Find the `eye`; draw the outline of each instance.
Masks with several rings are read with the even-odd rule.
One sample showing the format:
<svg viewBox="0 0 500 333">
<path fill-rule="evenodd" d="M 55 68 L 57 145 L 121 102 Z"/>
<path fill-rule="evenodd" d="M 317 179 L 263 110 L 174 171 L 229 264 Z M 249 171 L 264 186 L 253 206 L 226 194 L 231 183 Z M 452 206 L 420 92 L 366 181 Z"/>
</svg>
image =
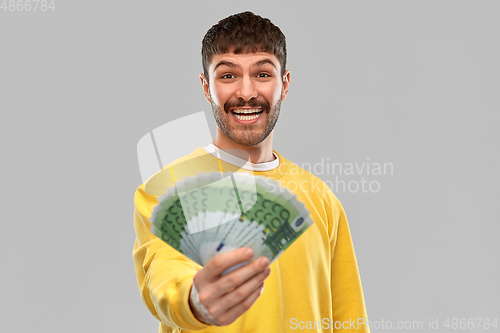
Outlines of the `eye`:
<svg viewBox="0 0 500 333">
<path fill-rule="evenodd" d="M 235 77 L 231 74 L 226 74 L 221 77 L 223 79 L 230 79 Z"/>
<path fill-rule="evenodd" d="M 270 75 L 266 73 L 260 73 L 256 76 L 260 78 L 270 77 Z"/>
</svg>

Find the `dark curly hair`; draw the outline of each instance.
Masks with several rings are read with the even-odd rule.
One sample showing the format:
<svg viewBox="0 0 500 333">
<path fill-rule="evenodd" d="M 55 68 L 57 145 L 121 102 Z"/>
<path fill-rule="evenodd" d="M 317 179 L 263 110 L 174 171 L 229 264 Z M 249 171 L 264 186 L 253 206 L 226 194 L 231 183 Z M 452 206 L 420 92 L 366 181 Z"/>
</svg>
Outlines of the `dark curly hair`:
<svg viewBox="0 0 500 333">
<path fill-rule="evenodd" d="M 208 70 L 213 54 L 220 54 L 227 53 L 231 50 L 236 54 L 243 53 L 266 52 L 273 54 L 278 58 L 281 68 L 281 76 L 285 75 L 286 67 L 286 57 L 287 57 L 285 37 L 281 30 L 268 19 L 255 14 L 249 11 L 235 14 L 221 20 L 215 25 L 208 30 L 202 41 L 202 62 L 204 74 L 208 81 Z"/>
</svg>

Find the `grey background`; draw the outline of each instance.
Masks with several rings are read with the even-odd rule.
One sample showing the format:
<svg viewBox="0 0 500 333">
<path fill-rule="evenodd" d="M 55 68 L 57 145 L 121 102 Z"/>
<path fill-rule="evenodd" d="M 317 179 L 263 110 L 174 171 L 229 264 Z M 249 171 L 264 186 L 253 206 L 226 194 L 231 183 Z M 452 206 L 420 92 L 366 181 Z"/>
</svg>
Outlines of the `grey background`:
<svg viewBox="0 0 500 333">
<path fill-rule="evenodd" d="M 274 149 L 296 163 L 354 163 L 373 162 L 394 164 L 393 175 L 320 175 L 324 180 L 379 181 L 380 192 L 336 192 L 349 217 L 370 321 L 424 321 L 425 329 L 408 331 L 427 332 L 428 321 L 438 319 L 441 331 L 446 318 L 494 318 L 499 316 L 499 220 L 498 216 L 500 159 L 498 153 L 500 28 L 499 1 L 429 1 L 283 2 L 252 1 L 238 6 L 233 0 L 176 4 L 165 1 L 55 1 L 55 12 L 0 12 L 0 89 L 2 164 L 2 268 L 0 290 L 1 332 L 157 332 L 158 324 L 140 301 L 131 255 L 134 239 L 132 216 L 134 191 L 141 181 L 136 154 L 137 141 L 146 133 L 163 124 L 189 114 L 205 110 L 214 135 L 215 124 L 199 84 L 201 38 L 217 20 L 246 9 L 271 19 L 287 36 L 291 85 L 275 131 Z M 463 328 L 462 332 L 495 331 Z"/>
</svg>

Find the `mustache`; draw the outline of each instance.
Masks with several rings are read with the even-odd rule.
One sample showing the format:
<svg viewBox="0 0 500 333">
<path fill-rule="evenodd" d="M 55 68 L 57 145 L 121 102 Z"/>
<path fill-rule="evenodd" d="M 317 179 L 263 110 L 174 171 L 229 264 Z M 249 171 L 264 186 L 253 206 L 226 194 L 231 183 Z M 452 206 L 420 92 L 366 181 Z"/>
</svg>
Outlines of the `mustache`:
<svg viewBox="0 0 500 333">
<path fill-rule="evenodd" d="M 268 101 L 266 100 L 257 100 L 253 99 L 247 102 L 242 99 L 237 100 L 236 102 L 232 101 L 227 101 L 224 105 L 224 109 L 228 114 L 231 108 L 245 107 L 258 108 L 262 108 L 264 112 L 268 112 L 270 109 L 270 105 Z"/>
</svg>

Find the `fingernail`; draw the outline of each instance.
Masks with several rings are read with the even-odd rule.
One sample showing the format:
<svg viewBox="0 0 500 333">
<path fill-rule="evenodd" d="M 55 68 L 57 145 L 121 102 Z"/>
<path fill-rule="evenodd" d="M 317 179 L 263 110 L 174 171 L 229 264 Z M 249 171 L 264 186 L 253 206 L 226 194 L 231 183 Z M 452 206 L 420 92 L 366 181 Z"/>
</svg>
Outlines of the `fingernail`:
<svg viewBox="0 0 500 333">
<path fill-rule="evenodd" d="M 244 252 L 245 255 L 247 256 L 251 256 L 252 254 L 252 250 L 250 249 L 246 249 Z"/>
<path fill-rule="evenodd" d="M 264 266 L 268 265 L 268 261 L 269 262 L 267 258 L 262 258 L 260 262 L 262 266 Z"/>
</svg>

